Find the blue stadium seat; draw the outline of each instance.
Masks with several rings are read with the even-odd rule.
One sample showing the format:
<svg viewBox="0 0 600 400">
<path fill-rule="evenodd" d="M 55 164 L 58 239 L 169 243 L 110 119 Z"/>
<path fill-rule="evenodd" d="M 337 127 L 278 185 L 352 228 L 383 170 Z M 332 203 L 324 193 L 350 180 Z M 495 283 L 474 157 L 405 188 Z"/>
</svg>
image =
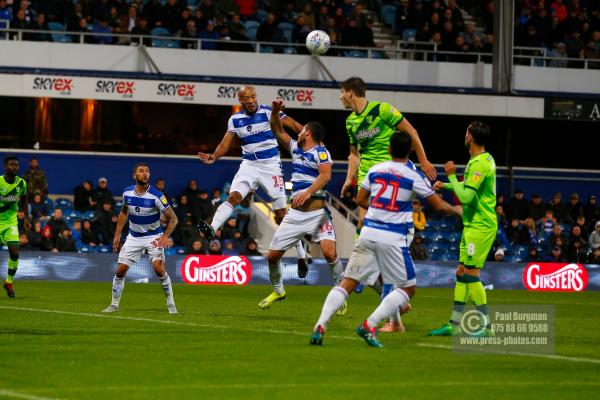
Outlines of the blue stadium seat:
<svg viewBox="0 0 600 400">
<path fill-rule="evenodd" d="M 396 18 L 396 13 L 397 7 L 392 5 L 384 5 L 381 9 L 381 14 L 382 22 L 386 25 L 391 26 L 393 30 L 395 30 Z"/>
<path fill-rule="evenodd" d="M 256 19 L 261 23 L 262 23 L 266 20 L 267 14 L 268 14 L 266 10 L 262 9 L 257 9 L 255 16 Z"/>
<path fill-rule="evenodd" d="M 180 48 L 179 43 L 175 40 L 170 39 L 152 38 L 152 47 L 167 48 Z M 157 27 L 151 30 L 151 36 L 156 36 L 169 37 L 171 36 L 170 32 L 164 27 Z"/>
<path fill-rule="evenodd" d="M 115 210 L 116 210 L 120 209 L 123 205 L 123 200 L 116 200 L 115 203 L 115 208 L 114 206 Z"/>
<path fill-rule="evenodd" d="M 176 254 L 181 255 L 187 254 L 186 253 L 186 248 L 183 246 L 176 246 L 172 248 L 174 249 Z"/>
<path fill-rule="evenodd" d="M 246 28 L 246 36 L 252 41 L 256 41 L 257 31 L 258 28 L 256 27 L 252 27 L 250 28 Z M 256 22 L 254 21 L 246 21 L 249 22 Z"/>
<path fill-rule="evenodd" d="M 72 41 L 71 37 L 63 33 L 62 32 L 66 31 L 65 26 L 62 24 L 55 22 L 48 22 L 48 28 L 52 31 L 51 35 L 53 42 L 71 43 Z"/>
<path fill-rule="evenodd" d="M 274 51 L 273 47 L 269 46 L 261 46 L 260 49 L 260 53 L 274 53 Z"/>
<path fill-rule="evenodd" d="M 297 54 L 297 51 L 295 47 L 285 47 L 283 50 L 284 54 Z"/>
<path fill-rule="evenodd" d="M 77 219 L 81 220 L 83 219 L 83 215 L 80 211 L 74 210 L 69 210 L 69 213 L 67 214 L 70 219 Z"/>
<path fill-rule="evenodd" d="M 421 232 L 420 234 L 423 239 L 424 242 L 427 243 L 431 242 L 435 233 L 434 231 L 428 230 L 426 229 L 422 231 Z"/>
<path fill-rule="evenodd" d="M 430 260 L 435 261 L 447 261 L 450 257 L 450 256 L 446 250 L 440 250 L 438 251 L 432 251 L 430 254 Z"/>
<path fill-rule="evenodd" d="M 56 208 L 67 209 L 72 209 L 73 207 L 73 202 L 70 200 L 66 198 L 57 198 L 55 202 L 55 206 Z"/>
<path fill-rule="evenodd" d="M 449 239 L 450 243 L 457 244 L 457 245 L 460 243 L 462 236 L 461 232 L 451 232 L 449 235 Z"/>
<path fill-rule="evenodd" d="M 292 32 L 294 28 L 294 25 L 290 23 L 284 22 L 282 22 L 278 24 L 278 28 L 282 31 L 282 33 L 289 43 L 292 43 Z"/>
<path fill-rule="evenodd" d="M 447 244 L 450 243 L 449 235 L 450 234 L 442 231 L 440 231 L 433 235 L 432 239 L 434 243 L 443 243 Z"/>
<path fill-rule="evenodd" d="M 244 23 L 244 24 L 246 31 L 247 31 L 253 28 L 257 30 L 260 25 L 260 23 L 256 21 L 250 20 L 249 20 Z"/>
<path fill-rule="evenodd" d="M 94 218 L 95 216 L 95 211 L 91 210 L 83 213 L 84 220 L 85 219 L 90 219 L 90 220 Z"/>
<path fill-rule="evenodd" d="M 405 29 L 402 33 L 402 40 L 405 41 L 415 41 L 415 39 L 417 32 L 415 29 Z"/>
<path fill-rule="evenodd" d="M 78 250 L 79 253 L 94 253 L 94 248 L 90 246 L 86 245 L 82 245 Z"/>
<path fill-rule="evenodd" d="M 50 209 L 55 209 L 54 201 L 52 199 L 48 198 L 46 198 L 46 200 L 44 202 L 50 211 Z"/>
<path fill-rule="evenodd" d="M 353 50 L 345 52 L 345 56 L 347 57 L 356 58 L 367 58 L 367 56 L 368 56 L 366 52 L 358 50 Z"/>
<path fill-rule="evenodd" d="M 110 246 L 106 245 L 100 245 L 95 248 L 96 253 L 110 253 L 112 252 L 112 248 Z"/>
</svg>

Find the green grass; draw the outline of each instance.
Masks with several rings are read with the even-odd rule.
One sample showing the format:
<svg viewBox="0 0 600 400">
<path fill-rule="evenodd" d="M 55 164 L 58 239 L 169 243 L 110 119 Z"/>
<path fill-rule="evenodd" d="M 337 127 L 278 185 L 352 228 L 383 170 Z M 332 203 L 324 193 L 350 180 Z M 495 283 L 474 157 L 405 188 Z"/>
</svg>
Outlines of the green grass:
<svg viewBox="0 0 600 400">
<path fill-rule="evenodd" d="M 158 284 L 126 284 L 118 318 L 99 313 L 109 303 L 111 283 L 77 283 L 16 281 L 17 299 L 0 298 L 0 398 L 53 399 L 309 399 L 347 399 L 392 396 L 396 398 L 427 399 L 503 398 L 520 399 L 542 398 L 579 399 L 588 397 L 600 389 L 600 363 L 513 355 L 460 355 L 450 351 L 451 338 L 427 338 L 427 331 L 447 321 L 452 291 L 444 289 L 420 289 L 412 302 L 414 311 L 404 317 L 408 333 L 382 335 L 383 349 L 368 348 L 352 331 L 379 302 L 370 290 L 350 297 L 348 314 L 331 322 L 323 347 L 308 346 L 309 336 L 329 287 L 287 287 L 288 298 L 265 311 L 259 310 L 256 303 L 271 290 L 266 286 L 224 287 L 176 286 L 174 290 L 180 315 L 167 315 L 161 288 Z M 493 291 L 488 294 L 489 304 L 556 304 L 556 353 L 565 356 L 600 360 L 600 292 L 574 293 L 537 293 L 521 291 Z M 73 313 L 52 313 L 33 310 L 55 310 Z M 30 308 L 25 311 L 6 307 Z"/>
</svg>

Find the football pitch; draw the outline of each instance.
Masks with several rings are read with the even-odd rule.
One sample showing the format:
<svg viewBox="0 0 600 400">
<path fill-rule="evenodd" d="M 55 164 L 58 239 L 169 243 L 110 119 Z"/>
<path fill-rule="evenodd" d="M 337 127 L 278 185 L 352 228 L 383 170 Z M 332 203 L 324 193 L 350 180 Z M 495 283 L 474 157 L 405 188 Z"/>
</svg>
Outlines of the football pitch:
<svg viewBox="0 0 600 400">
<path fill-rule="evenodd" d="M 264 311 L 257 308 L 258 302 L 271 291 L 269 286 L 228 287 L 174 285 L 179 315 L 168 315 L 159 284 L 127 284 L 121 302 L 121 312 L 113 316 L 100 313 L 110 302 L 111 283 L 89 283 L 16 281 L 17 299 L 0 298 L 0 399 L 13 399 L 358 399 L 378 397 L 425 399 L 512 398 L 580 399 L 593 396 L 600 388 L 600 292 L 568 293 L 545 293 L 497 290 L 488 292 L 488 303 L 521 305 L 552 304 L 556 307 L 556 355 L 460 354 L 453 352 L 451 338 L 430 338 L 425 333 L 448 320 L 452 291 L 448 289 L 419 289 L 412 303 L 414 310 L 403 318 L 407 329 L 405 334 L 380 334 L 384 349 L 370 348 L 354 333 L 354 329 L 378 303 L 378 297 L 370 290 L 350 297 L 348 313 L 332 320 L 322 347 L 308 345 L 309 336 L 329 287 L 287 286 L 287 299 Z"/>
</svg>

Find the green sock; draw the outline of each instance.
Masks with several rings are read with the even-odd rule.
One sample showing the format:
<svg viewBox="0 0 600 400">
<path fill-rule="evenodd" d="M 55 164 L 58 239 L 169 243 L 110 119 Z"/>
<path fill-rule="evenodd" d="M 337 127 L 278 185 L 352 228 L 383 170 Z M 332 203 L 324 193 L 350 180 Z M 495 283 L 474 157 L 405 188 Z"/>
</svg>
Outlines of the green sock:
<svg viewBox="0 0 600 400">
<path fill-rule="evenodd" d="M 7 283 L 13 283 L 13 279 L 18 267 L 18 258 L 17 260 L 13 260 L 9 258 L 8 263 L 8 270 L 7 277 L 6 279 Z"/>
<path fill-rule="evenodd" d="M 457 276 L 454 294 L 454 302 L 452 311 L 450 319 L 450 323 L 454 325 L 459 325 L 469 293 L 468 287 L 464 280 L 463 276 Z"/>
<path fill-rule="evenodd" d="M 485 326 L 489 328 L 489 319 L 488 314 L 486 293 L 482 283 L 478 277 L 469 276 L 469 283 L 467 283 L 467 287 L 477 310 L 483 314 L 486 317 Z"/>
</svg>

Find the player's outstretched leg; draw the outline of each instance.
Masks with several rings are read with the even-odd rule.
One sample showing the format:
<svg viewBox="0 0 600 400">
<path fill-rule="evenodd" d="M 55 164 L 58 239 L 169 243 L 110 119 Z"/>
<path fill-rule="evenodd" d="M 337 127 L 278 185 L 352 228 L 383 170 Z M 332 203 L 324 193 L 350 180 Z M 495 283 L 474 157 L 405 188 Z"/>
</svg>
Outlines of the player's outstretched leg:
<svg viewBox="0 0 600 400">
<path fill-rule="evenodd" d="M 163 276 L 159 277 L 160 283 L 165 295 L 167 307 L 169 314 L 178 314 L 175 304 L 172 287 L 171 282 L 169 275 L 165 272 Z"/>
<path fill-rule="evenodd" d="M 3 283 L 3 287 L 5 290 L 9 298 L 14 298 L 15 294 L 13 284 L 14 277 L 18 268 L 19 249 L 18 245 L 10 244 L 9 247 L 9 256 L 8 265 L 7 276 Z"/>
<path fill-rule="evenodd" d="M 377 339 L 377 332 L 376 328 L 380 321 L 388 317 L 404 306 L 409 303 L 409 294 L 404 289 L 396 288 L 388 293 L 377 308 L 356 330 L 357 334 L 363 338 L 368 345 L 375 347 L 384 347 Z"/>
<path fill-rule="evenodd" d="M 315 345 L 322 345 L 325 330 L 330 320 L 336 311 L 345 304 L 349 294 L 353 291 L 358 282 L 350 279 L 343 279 L 339 286 L 336 286 L 331 289 L 323 305 L 321 313 L 311 335 L 310 344 Z"/>
</svg>

